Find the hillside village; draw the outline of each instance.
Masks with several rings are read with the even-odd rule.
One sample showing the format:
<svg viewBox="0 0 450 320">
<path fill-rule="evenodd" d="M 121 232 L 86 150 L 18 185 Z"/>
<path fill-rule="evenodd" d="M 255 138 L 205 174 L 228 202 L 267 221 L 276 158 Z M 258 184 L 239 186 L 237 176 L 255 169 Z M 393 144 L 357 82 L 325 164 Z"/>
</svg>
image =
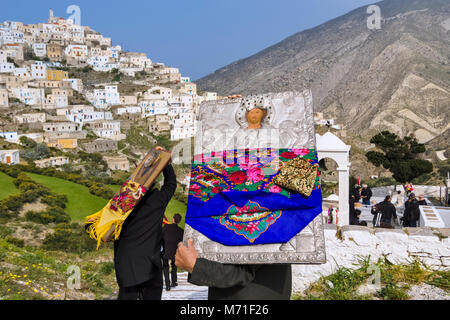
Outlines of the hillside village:
<svg viewBox="0 0 450 320">
<path fill-rule="evenodd" d="M 51 158 L 34 157 L 35 164 L 40 167 L 68 165 L 78 151 L 89 153 L 101 153 L 110 170 L 128 171 L 133 164 L 154 144 L 159 143 L 166 146 L 173 141 L 192 137 L 195 133 L 195 113 L 201 102 L 218 98 L 215 92 L 198 92 L 196 85 L 186 76 L 182 76 L 177 68 L 154 62 L 144 53 L 126 51 L 118 45 L 113 45 L 112 40 L 88 27 L 74 24 L 72 20 L 54 16 L 50 8 L 48 21 L 44 23 L 26 24 L 16 21 L 6 21 L 0 25 L 0 106 L 1 110 L 0 135 L 8 144 L 4 144 L 0 153 L 1 163 L 16 164 L 20 162 L 24 151 L 19 149 L 31 139 L 37 144 L 44 144 L 51 150 L 63 152 L 50 152 Z"/>
</svg>

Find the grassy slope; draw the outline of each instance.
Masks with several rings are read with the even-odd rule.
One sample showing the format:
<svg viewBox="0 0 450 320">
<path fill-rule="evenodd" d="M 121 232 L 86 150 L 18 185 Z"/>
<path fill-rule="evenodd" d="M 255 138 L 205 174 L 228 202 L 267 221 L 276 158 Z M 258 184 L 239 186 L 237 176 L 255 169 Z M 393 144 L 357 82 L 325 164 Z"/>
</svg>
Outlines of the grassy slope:
<svg viewBox="0 0 450 320">
<path fill-rule="evenodd" d="M 57 178 L 40 175 L 31 173 L 27 173 L 33 180 L 46 186 L 56 193 L 66 194 L 69 200 L 67 206 L 67 212 L 73 220 L 80 221 L 86 216 L 95 213 L 107 204 L 107 200 L 90 194 L 88 188 L 72 182 Z M 172 199 L 169 204 L 166 211 L 166 215 L 169 220 L 171 220 L 174 213 L 179 213 L 184 217 L 186 210 L 186 205 L 174 199 Z M 109 185 L 114 191 L 118 191 L 121 186 L 115 185 Z M 180 226 L 184 228 L 184 219 Z"/>
<path fill-rule="evenodd" d="M 0 199 L 2 199 L 12 194 L 18 194 L 19 192 L 12 182 L 14 179 L 2 172 L 0 172 Z"/>
<path fill-rule="evenodd" d="M 31 173 L 27 173 L 33 180 L 46 186 L 56 193 L 67 195 L 69 202 L 68 200 L 66 211 L 71 217 L 73 220 L 80 221 L 85 217 L 98 211 L 107 204 L 107 200 L 96 196 L 89 193 L 89 191 L 87 187 L 65 180 Z"/>
</svg>

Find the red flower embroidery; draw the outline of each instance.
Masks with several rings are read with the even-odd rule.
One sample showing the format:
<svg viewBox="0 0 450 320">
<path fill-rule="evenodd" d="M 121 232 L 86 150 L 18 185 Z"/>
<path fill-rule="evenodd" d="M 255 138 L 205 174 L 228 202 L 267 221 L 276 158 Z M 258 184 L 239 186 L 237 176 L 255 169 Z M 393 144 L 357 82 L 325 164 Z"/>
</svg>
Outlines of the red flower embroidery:
<svg viewBox="0 0 450 320">
<path fill-rule="evenodd" d="M 297 156 L 294 152 L 288 151 L 286 152 L 284 152 L 279 155 L 282 157 L 288 159 L 293 159 L 297 157 Z"/>
<path fill-rule="evenodd" d="M 229 177 L 230 181 L 236 184 L 241 184 L 247 181 L 247 176 L 244 172 L 240 171 L 236 171 L 238 172 L 233 172 Z"/>
<path fill-rule="evenodd" d="M 211 192 L 214 193 L 218 193 L 222 191 L 224 189 L 221 187 L 217 187 L 217 186 L 213 188 L 212 188 Z"/>
</svg>

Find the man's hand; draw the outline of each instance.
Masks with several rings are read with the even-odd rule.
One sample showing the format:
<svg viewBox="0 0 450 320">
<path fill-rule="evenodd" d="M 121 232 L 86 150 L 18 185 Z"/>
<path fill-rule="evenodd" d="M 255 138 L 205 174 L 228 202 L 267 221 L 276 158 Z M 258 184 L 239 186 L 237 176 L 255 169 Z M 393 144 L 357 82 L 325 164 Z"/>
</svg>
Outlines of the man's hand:
<svg viewBox="0 0 450 320">
<path fill-rule="evenodd" d="M 155 150 L 160 151 L 165 151 L 165 149 L 164 148 L 160 146 L 156 146 L 155 149 Z"/>
<path fill-rule="evenodd" d="M 198 254 L 194 247 L 192 239 L 188 239 L 188 247 L 184 246 L 182 242 L 179 243 L 178 246 L 175 257 L 175 265 L 179 268 L 185 270 L 187 270 L 191 274 L 193 270 L 195 265 Z"/>
</svg>

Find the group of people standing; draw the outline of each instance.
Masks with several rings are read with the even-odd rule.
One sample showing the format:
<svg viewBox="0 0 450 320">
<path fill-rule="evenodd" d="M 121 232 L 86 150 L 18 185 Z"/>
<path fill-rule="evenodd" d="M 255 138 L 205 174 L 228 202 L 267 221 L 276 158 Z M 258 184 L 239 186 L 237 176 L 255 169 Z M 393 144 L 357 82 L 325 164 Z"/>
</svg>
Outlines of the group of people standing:
<svg viewBox="0 0 450 320">
<path fill-rule="evenodd" d="M 403 227 L 417 227 L 417 223 L 420 217 L 420 205 L 427 205 L 423 195 L 420 195 L 418 200 L 412 190 L 412 185 L 404 186 L 407 193 L 408 199 L 404 204 L 404 211 L 403 215 L 399 220 L 396 211 L 396 205 L 403 203 L 400 190 L 393 196 L 387 195 L 383 201 L 379 203 L 370 200 L 373 195 L 371 189 L 367 185 L 363 184 L 362 189 L 360 185 L 355 185 L 350 196 L 350 224 L 355 225 L 368 225 L 364 221 L 360 223 L 359 218 L 361 211 L 355 208 L 355 204 L 361 200 L 364 205 L 372 205 L 371 212 L 373 215 L 373 226 L 384 228 L 394 228 L 393 223 L 400 226 L 400 220 Z"/>
</svg>

